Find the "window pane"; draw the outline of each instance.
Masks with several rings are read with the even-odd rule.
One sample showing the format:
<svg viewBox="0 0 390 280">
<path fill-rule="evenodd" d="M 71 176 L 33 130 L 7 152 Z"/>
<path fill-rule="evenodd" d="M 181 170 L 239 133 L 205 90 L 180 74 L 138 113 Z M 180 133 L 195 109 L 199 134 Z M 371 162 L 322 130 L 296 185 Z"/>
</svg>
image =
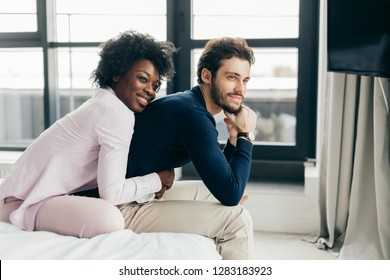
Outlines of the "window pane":
<svg viewBox="0 0 390 280">
<path fill-rule="evenodd" d="M 62 42 L 100 42 L 111 38 L 126 30 L 132 29 L 144 33 L 148 33 L 159 40 L 166 40 L 166 1 L 156 0 L 150 0 L 142 1 L 142 5 L 137 4 L 133 1 L 120 0 L 110 1 L 110 5 L 107 5 L 107 1 L 99 0 L 100 1 L 57 0 L 57 41 Z"/>
<path fill-rule="evenodd" d="M 192 33 L 193 39 L 210 39 L 216 37 L 224 36 L 252 38 L 297 38 L 299 34 L 299 0 L 240 0 L 240 5 L 237 5 L 237 0 L 193 0 L 193 20 Z"/>
<path fill-rule="evenodd" d="M 36 32 L 37 30 L 37 20 L 36 15 L 8 15 L 0 14 L 0 33 L 13 32 Z"/>
<path fill-rule="evenodd" d="M 295 48 L 254 48 L 256 61 L 251 70 L 251 79 L 248 83 L 247 88 L 247 93 L 245 97 L 245 103 L 255 111 L 258 116 L 256 133 L 256 142 L 263 144 L 282 145 L 295 145 L 296 119 L 297 80 L 298 64 L 298 50 Z M 219 140 L 226 141 L 228 135 L 223 120 L 223 114 L 216 115 L 217 125 L 219 132 Z M 199 59 L 202 49 L 195 49 L 192 53 L 192 77 L 193 85 L 196 85 L 196 63 Z"/>
<path fill-rule="evenodd" d="M 0 49 L 0 88 L 19 89 L 43 89 L 44 84 L 43 79 L 43 54 L 41 49 L 27 49 L 23 48 L 17 49 Z"/>
<path fill-rule="evenodd" d="M 37 32 L 37 17 L 36 0 L 19 0 L 17 1 L 2 1 L 0 8 L 0 32 Z"/>
<path fill-rule="evenodd" d="M 63 89 L 77 88 L 82 89 L 92 89 L 92 82 L 90 78 L 92 72 L 96 67 L 99 59 L 98 55 L 99 49 L 97 48 L 57 48 L 58 74 L 58 88 Z"/>
<path fill-rule="evenodd" d="M 56 7 L 57 13 L 76 14 L 119 14 L 146 15 L 166 15 L 166 0 L 144 0 L 141 2 L 137 1 L 125 0 L 110 0 L 108 3 L 107 0 L 56 0 Z"/>
<path fill-rule="evenodd" d="M 43 55 L 41 49 L 0 49 L 0 125 L 0 146 L 7 147 L 12 147 L 21 145 L 26 146 L 43 131 L 44 127 L 43 108 Z"/>
</svg>

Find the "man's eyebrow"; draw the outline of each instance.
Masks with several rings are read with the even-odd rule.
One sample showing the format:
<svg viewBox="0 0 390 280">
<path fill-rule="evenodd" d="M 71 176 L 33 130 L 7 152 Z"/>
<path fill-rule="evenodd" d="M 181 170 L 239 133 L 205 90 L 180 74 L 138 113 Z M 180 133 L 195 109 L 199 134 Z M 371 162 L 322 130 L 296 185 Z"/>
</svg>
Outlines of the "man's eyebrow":
<svg viewBox="0 0 390 280">
<path fill-rule="evenodd" d="M 242 77 L 241 76 L 239 73 L 231 71 L 228 71 L 224 73 L 227 75 L 233 75 L 238 77 Z M 250 80 L 250 77 L 248 76 L 247 77 L 243 77 L 245 78 L 243 79 Z"/>
<path fill-rule="evenodd" d="M 224 73 L 228 75 L 231 74 L 237 76 L 241 76 L 239 73 L 230 71 L 228 71 Z"/>
</svg>

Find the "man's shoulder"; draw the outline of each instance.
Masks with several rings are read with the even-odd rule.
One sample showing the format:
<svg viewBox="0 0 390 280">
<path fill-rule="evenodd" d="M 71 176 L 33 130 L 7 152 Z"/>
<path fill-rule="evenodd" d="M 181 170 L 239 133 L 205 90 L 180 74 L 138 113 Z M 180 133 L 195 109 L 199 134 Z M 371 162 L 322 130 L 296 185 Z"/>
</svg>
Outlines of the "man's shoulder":
<svg viewBox="0 0 390 280">
<path fill-rule="evenodd" d="M 161 97 L 152 102 L 156 104 L 153 106 L 165 106 L 170 108 L 174 108 L 176 110 L 184 109 L 188 111 L 190 111 L 195 108 L 206 109 L 204 105 L 204 101 L 200 98 L 198 94 L 192 90 L 187 90 L 182 92 L 178 92 Z"/>
</svg>

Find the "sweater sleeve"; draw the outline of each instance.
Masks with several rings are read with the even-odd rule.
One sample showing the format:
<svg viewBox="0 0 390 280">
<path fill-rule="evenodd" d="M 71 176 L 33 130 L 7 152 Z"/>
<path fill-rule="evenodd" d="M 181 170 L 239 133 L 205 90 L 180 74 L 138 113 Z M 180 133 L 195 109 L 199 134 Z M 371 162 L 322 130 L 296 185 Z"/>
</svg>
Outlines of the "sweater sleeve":
<svg viewBox="0 0 390 280">
<path fill-rule="evenodd" d="M 252 143 L 244 139 L 238 139 L 236 148 L 228 143 L 223 152 L 220 148 L 219 143 L 217 138 L 218 136 L 212 115 L 195 113 L 189 114 L 189 118 L 181 118 L 180 121 L 181 140 L 191 158 L 195 168 L 203 181 L 210 191 L 222 204 L 230 206 L 237 205 L 242 197 L 249 176 L 252 153 Z"/>
<path fill-rule="evenodd" d="M 223 150 L 223 152 L 228 162 L 230 162 L 231 159 L 235 150 L 235 146 L 232 145 L 228 139 L 227 142 Z"/>
</svg>

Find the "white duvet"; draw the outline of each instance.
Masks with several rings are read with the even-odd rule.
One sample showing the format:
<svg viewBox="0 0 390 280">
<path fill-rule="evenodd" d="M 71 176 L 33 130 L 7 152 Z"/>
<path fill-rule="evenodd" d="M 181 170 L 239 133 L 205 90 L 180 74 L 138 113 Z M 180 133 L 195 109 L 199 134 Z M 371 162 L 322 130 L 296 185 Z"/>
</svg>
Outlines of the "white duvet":
<svg viewBox="0 0 390 280">
<path fill-rule="evenodd" d="M 0 260 L 47 260 L 51 259 L 58 260 L 66 259 L 77 260 L 127 260 L 131 259 L 136 260 L 170 260 L 174 259 L 187 260 L 206 260 L 213 259 L 218 261 L 221 257 L 216 250 L 215 244 L 213 240 L 199 235 L 183 233 L 147 233 L 137 234 L 128 229 L 107 234 L 103 234 L 90 239 L 81 239 L 76 237 L 64 236 L 49 232 L 27 232 L 11 224 L 0 222 Z"/>
</svg>

